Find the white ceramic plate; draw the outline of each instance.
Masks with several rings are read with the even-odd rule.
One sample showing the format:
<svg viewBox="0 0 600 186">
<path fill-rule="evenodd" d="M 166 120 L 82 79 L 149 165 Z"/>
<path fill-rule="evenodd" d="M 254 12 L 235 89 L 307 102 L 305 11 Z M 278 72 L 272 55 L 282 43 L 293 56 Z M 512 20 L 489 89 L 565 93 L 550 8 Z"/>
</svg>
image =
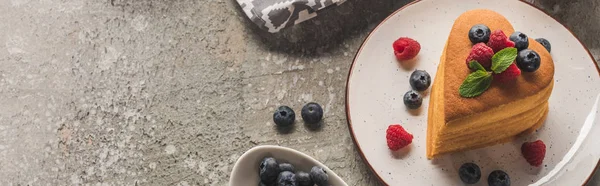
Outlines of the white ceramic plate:
<svg viewBox="0 0 600 186">
<path fill-rule="evenodd" d="M 284 162 L 292 164 L 297 170 L 301 170 L 305 172 L 310 172 L 310 169 L 314 166 L 319 166 L 323 168 L 328 175 L 330 186 L 348 186 L 338 175 L 323 164 L 311 157 L 305 154 L 293 149 L 285 147 L 270 145 L 263 145 L 261 146 L 257 146 L 247 151 L 239 158 L 234 166 L 230 175 L 230 181 L 229 186 L 254 186 L 259 184 L 259 173 L 258 168 L 262 160 L 266 157 L 274 157 L 279 163 Z"/>
<path fill-rule="evenodd" d="M 598 162 L 600 155 L 600 116 L 597 109 L 600 90 L 600 80 L 599 71 L 587 50 L 569 30 L 545 13 L 526 3 L 514 0 L 422 0 L 403 7 L 384 20 L 367 38 L 358 52 L 352 65 L 348 78 L 346 103 L 348 124 L 355 143 L 367 164 L 384 183 L 390 185 L 463 185 L 458 176 L 457 170 L 464 162 L 474 162 L 480 166 L 482 171 L 482 179 L 475 185 L 487 185 L 487 176 L 492 170 L 501 169 L 508 173 L 513 185 L 581 185 L 587 182 Z M 505 144 L 443 156 L 433 161 L 425 158 L 428 97 L 426 95 L 420 113 L 408 112 L 403 103 L 403 94 L 410 89 L 408 78 L 413 69 L 422 69 L 428 71 L 433 79 L 445 43 L 455 19 L 464 12 L 475 8 L 487 8 L 498 12 L 506 17 L 517 31 L 521 31 L 533 38 L 544 37 L 552 43 L 552 54 L 555 65 L 555 86 L 549 101 L 550 107 L 547 119 L 543 127 L 533 134 Z M 399 66 L 393 54 L 392 42 L 402 36 L 412 37 L 421 43 L 422 48 L 414 68 L 408 69 Z M 388 125 L 399 123 L 415 136 L 413 142 L 409 147 L 393 153 L 386 147 L 385 132 Z M 528 165 L 520 153 L 520 146 L 525 141 L 532 141 L 537 139 L 543 140 L 548 147 L 543 165 L 539 169 Z"/>
</svg>

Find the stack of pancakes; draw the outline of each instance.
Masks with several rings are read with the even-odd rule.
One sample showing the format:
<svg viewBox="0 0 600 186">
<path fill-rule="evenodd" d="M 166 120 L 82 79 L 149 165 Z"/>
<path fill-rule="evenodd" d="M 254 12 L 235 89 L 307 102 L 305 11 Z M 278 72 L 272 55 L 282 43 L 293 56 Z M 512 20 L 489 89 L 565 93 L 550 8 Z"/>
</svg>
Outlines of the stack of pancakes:
<svg viewBox="0 0 600 186">
<path fill-rule="evenodd" d="M 508 35 L 512 34 L 514 30 L 508 20 L 501 15 L 491 10 L 478 9 L 466 12 L 456 19 L 446 44 L 431 91 L 428 120 L 427 139 L 427 157 L 431 159 L 442 154 L 479 148 L 509 141 L 519 134 L 533 132 L 543 124 L 548 112 L 548 102 L 553 86 L 554 66 L 551 55 L 542 45 L 530 38 L 529 43 L 529 49 L 536 51 L 540 56 L 541 60 L 540 68 L 533 72 L 524 72 L 513 82 L 504 84 L 493 82 L 489 89 L 479 96 L 472 98 L 460 97 L 458 89 L 470 72 L 465 62 L 473 44 L 469 40 L 468 34 L 471 27 L 477 24 L 484 24 L 492 30 L 501 30 Z"/>
</svg>

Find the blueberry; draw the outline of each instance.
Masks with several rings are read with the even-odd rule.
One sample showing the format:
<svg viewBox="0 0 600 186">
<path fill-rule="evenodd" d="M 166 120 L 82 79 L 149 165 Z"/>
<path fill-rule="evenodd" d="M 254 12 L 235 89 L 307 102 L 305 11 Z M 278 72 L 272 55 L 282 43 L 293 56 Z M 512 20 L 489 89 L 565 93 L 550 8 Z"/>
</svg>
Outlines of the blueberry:
<svg viewBox="0 0 600 186">
<path fill-rule="evenodd" d="M 415 109 L 419 108 L 422 104 L 422 96 L 417 92 L 413 90 L 409 90 L 411 91 L 406 92 L 404 96 L 404 103 L 408 109 Z"/>
<path fill-rule="evenodd" d="M 264 183 L 262 182 L 263 181 L 259 182 L 258 186 L 269 186 L 269 185 Z M 269 184 L 271 185 L 273 184 Z"/>
<path fill-rule="evenodd" d="M 491 172 L 489 176 L 488 177 L 488 185 L 491 186 L 510 186 L 510 179 L 508 175 L 503 171 L 499 170 L 494 170 L 496 171 Z"/>
<path fill-rule="evenodd" d="M 509 40 L 513 41 L 515 44 L 515 49 L 516 47 L 518 51 L 520 51 L 528 48 L 529 44 L 528 37 L 527 35 L 520 32 L 516 31 L 509 37 Z"/>
<path fill-rule="evenodd" d="M 259 171 L 260 169 L 259 175 L 261 179 L 261 182 L 267 184 L 267 185 L 275 183 L 280 172 L 279 166 L 277 162 L 274 158 L 270 157 L 265 157 L 260 164 Z"/>
<path fill-rule="evenodd" d="M 301 115 L 305 123 L 312 127 L 317 128 L 320 126 L 320 122 L 323 116 L 323 111 L 322 107 L 318 104 L 313 102 L 310 102 L 303 107 L 301 111 Z"/>
<path fill-rule="evenodd" d="M 282 163 L 278 165 L 280 166 L 279 167 L 280 171 L 284 171 L 295 172 L 294 170 L 294 166 L 288 163 Z"/>
<path fill-rule="evenodd" d="M 429 74 L 426 71 L 422 70 L 415 70 L 411 75 L 409 81 L 412 88 L 418 91 L 423 91 L 427 89 L 430 86 L 431 82 L 431 78 Z"/>
<path fill-rule="evenodd" d="M 296 180 L 296 175 L 293 173 L 289 171 L 283 171 L 278 175 L 277 180 L 277 186 L 295 186 L 297 185 Z"/>
<path fill-rule="evenodd" d="M 282 127 L 288 127 L 292 125 L 294 123 L 295 119 L 295 113 L 290 107 L 286 106 L 281 106 L 274 112 L 273 117 L 274 121 L 277 126 Z"/>
<path fill-rule="evenodd" d="M 519 52 L 518 51 L 518 55 L 516 59 L 517 66 L 522 70 L 526 72 L 533 72 L 537 70 L 540 66 L 540 61 L 541 61 L 540 57 L 538 53 L 530 49 L 525 49 Z"/>
<path fill-rule="evenodd" d="M 534 40 L 536 41 L 545 47 L 548 52 L 551 52 L 551 45 L 549 41 L 547 39 L 543 38 L 538 38 Z"/>
<path fill-rule="evenodd" d="M 473 184 L 477 183 L 480 179 L 481 177 L 481 173 L 480 169 L 477 164 L 471 163 L 464 163 L 459 169 L 459 174 L 460 178 L 464 183 L 469 184 Z"/>
<path fill-rule="evenodd" d="M 296 177 L 297 185 L 300 186 L 314 186 L 314 184 L 310 177 L 311 176 L 307 173 L 301 171 L 296 173 Z"/>
<path fill-rule="evenodd" d="M 310 172 L 310 177 L 313 182 L 318 186 L 328 186 L 328 176 L 323 168 L 317 166 L 313 166 Z"/>
<path fill-rule="evenodd" d="M 474 25 L 470 30 L 468 35 L 470 40 L 473 44 L 480 43 L 480 42 L 487 43 L 489 39 L 491 34 L 491 30 L 486 25 L 480 24 L 476 24 L 478 25 Z"/>
</svg>

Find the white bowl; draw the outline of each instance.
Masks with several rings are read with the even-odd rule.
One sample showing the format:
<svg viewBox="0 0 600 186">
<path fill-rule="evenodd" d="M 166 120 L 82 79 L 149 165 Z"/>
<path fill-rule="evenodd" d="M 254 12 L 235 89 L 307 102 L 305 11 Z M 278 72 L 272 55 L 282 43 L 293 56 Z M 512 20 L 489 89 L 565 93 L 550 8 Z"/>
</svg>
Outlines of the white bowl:
<svg viewBox="0 0 600 186">
<path fill-rule="evenodd" d="M 310 169 L 314 166 L 320 166 L 325 170 L 329 178 L 329 184 L 332 186 L 347 186 L 347 184 L 336 174 L 326 166 L 313 158 L 305 154 L 293 149 L 285 147 L 270 145 L 264 145 L 260 146 L 257 146 L 244 153 L 236 162 L 230 175 L 229 186 L 247 186 L 258 185 L 259 181 L 259 165 L 263 158 L 268 157 L 274 157 L 279 163 L 283 162 L 292 164 L 296 170 L 301 170 L 305 172 L 310 172 Z"/>
</svg>

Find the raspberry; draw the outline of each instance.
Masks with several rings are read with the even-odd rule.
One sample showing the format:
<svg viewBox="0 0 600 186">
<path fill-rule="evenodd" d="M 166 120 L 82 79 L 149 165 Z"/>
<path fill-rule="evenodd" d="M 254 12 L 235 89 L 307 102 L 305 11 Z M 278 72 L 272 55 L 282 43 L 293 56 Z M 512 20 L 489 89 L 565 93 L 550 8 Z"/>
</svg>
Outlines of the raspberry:
<svg viewBox="0 0 600 186">
<path fill-rule="evenodd" d="M 490 69 L 492 56 L 494 55 L 494 51 L 489 47 L 483 43 L 478 43 L 473 46 L 469 55 L 466 60 L 467 67 L 468 67 L 470 62 L 474 60 L 480 63 L 484 68 L 489 69 Z"/>
<path fill-rule="evenodd" d="M 420 44 L 416 41 L 410 38 L 404 37 L 400 37 L 402 38 L 397 39 L 393 44 L 394 53 L 397 59 L 401 61 L 406 60 L 408 60 L 414 58 L 419 52 L 421 48 Z"/>
<path fill-rule="evenodd" d="M 502 30 L 497 30 L 493 32 L 492 33 L 489 40 L 487 44 L 490 48 L 492 48 L 494 52 L 497 52 L 505 48 L 509 47 L 513 47 L 515 46 L 514 42 L 510 41 L 507 36 L 506 36 Z"/>
<path fill-rule="evenodd" d="M 510 82 L 514 80 L 521 74 L 521 70 L 513 63 L 504 71 L 499 74 L 493 74 L 493 80 L 502 83 L 506 83 Z"/>
<path fill-rule="evenodd" d="M 524 157 L 529 164 L 533 166 L 539 167 L 542 163 L 545 156 L 546 151 L 546 147 L 543 141 L 539 140 L 532 142 L 526 142 L 522 145 L 521 150 Z"/>
<path fill-rule="evenodd" d="M 413 135 L 404 130 L 402 126 L 398 124 L 394 124 L 389 126 L 386 132 L 387 146 L 388 144 L 389 149 L 395 151 L 400 149 L 408 145 L 412 142 L 413 136 Z"/>
</svg>

